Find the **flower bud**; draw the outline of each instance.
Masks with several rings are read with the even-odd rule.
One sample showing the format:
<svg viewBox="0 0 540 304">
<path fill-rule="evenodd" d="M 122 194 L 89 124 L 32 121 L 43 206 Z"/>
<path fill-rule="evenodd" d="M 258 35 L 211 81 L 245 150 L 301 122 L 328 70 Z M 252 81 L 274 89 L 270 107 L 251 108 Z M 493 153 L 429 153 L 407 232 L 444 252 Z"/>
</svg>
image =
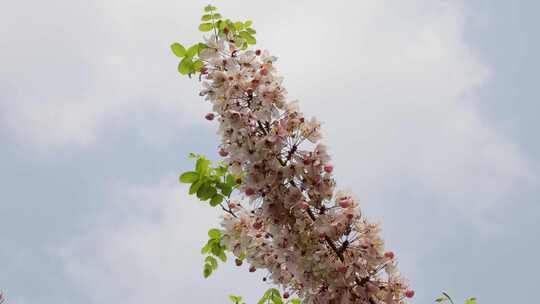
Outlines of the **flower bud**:
<svg viewBox="0 0 540 304">
<path fill-rule="evenodd" d="M 255 194 L 255 190 L 252 188 L 246 188 L 245 190 L 245 194 L 248 196 L 250 196 L 254 194 Z"/>
<path fill-rule="evenodd" d="M 221 148 L 219 151 L 219 155 L 222 157 L 226 157 L 228 154 L 228 153 L 225 149 Z"/>
<path fill-rule="evenodd" d="M 387 252 L 386 253 L 385 251 L 384 256 L 389 259 L 393 259 L 394 257 L 394 252 L 390 251 Z"/>
<path fill-rule="evenodd" d="M 347 208 L 351 206 L 352 204 L 352 199 L 350 198 L 344 198 L 346 199 L 341 199 L 339 202 L 339 206 L 343 208 Z"/>
<path fill-rule="evenodd" d="M 243 261 L 239 259 L 235 259 L 235 263 L 237 266 L 241 266 L 243 263 Z"/>
<path fill-rule="evenodd" d="M 307 202 L 303 201 L 300 201 L 302 202 L 298 202 L 300 203 L 298 204 L 301 209 L 303 210 L 307 210 L 309 208 L 309 204 Z"/>
<path fill-rule="evenodd" d="M 215 116 L 213 112 L 212 114 L 211 112 L 207 114 L 206 114 L 205 118 L 210 121 L 211 121 L 213 120 Z"/>
<path fill-rule="evenodd" d="M 249 272 L 255 272 L 256 270 L 255 266 L 251 266 L 249 269 Z"/>
<path fill-rule="evenodd" d="M 408 290 L 405 292 L 405 296 L 408 298 L 412 298 L 413 297 L 415 293 L 414 290 Z"/>
<path fill-rule="evenodd" d="M 290 297 L 288 296 L 290 296 L 288 292 L 286 292 L 283 294 L 283 298 L 286 299 Z"/>
<path fill-rule="evenodd" d="M 333 166 L 329 164 L 324 166 L 324 171 L 328 173 L 332 173 L 333 169 Z"/>
<path fill-rule="evenodd" d="M 261 55 L 261 50 L 259 49 L 258 48 L 255 52 L 255 53 L 257 56 Z"/>
<path fill-rule="evenodd" d="M 256 222 L 252 225 L 253 228 L 257 230 L 261 229 L 263 225 L 262 222 L 258 221 Z"/>
</svg>

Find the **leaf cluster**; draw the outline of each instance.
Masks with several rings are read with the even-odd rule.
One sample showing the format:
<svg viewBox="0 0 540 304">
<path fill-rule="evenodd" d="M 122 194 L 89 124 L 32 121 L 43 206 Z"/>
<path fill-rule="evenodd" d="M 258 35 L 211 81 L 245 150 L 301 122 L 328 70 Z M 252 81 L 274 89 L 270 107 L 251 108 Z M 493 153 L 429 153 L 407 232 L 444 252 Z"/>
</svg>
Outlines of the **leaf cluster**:
<svg viewBox="0 0 540 304">
<path fill-rule="evenodd" d="M 202 60 L 197 58 L 201 51 L 209 47 L 203 43 L 197 43 L 188 48 L 184 47 L 181 43 L 176 42 L 171 45 L 171 49 L 174 55 L 175 55 L 181 59 L 180 63 L 178 65 L 178 71 L 183 75 L 191 75 L 197 72 L 201 72 L 205 65 Z"/>
<path fill-rule="evenodd" d="M 256 44 L 256 40 L 254 36 L 257 32 L 252 26 L 253 22 L 249 20 L 244 22 L 240 21 L 233 21 L 229 19 L 223 19 L 221 14 L 217 12 L 217 7 L 209 5 L 204 8 L 204 14 L 201 18 L 202 23 L 197 28 L 202 32 L 213 32 L 217 36 L 225 39 L 235 44 L 237 48 L 244 50 L 250 46 Z M 181 59 L 178 65 L 178 71 L 183 75 L 188 75 L 190 78 L 193 74 L 204 71 L 205 62 L 198 57 L 201 51 L 209 47 L 207 44 L 200 42 L 188 47 L 176 42 L 169 46 L 174 55 Z"/>
<path fill-rule="evenodd" d="M 206 278 L 212 274 L 218 267 L 218 262 L 216 257 L 220 259 L 222 262 L 226 262 L 227 260 L 226 252 L 227 248 L 221 244 L 222 236 L 221 231 L 217 229 L 210 229 L 208 232 L 209 239 L 205 246 L 201 249 L 201 253 L 207 255 L 205 259 L 205 263 L 203 271 L 203 276 Z"/>
<path fill-rule="evenodd" d="M 196 162 L 194 171 L 188 171 L 181 174 L 179 179 L 181 183 L 186 183 L 191 184 L 189 191 L 190 196 L 195 194 L 202 201 L 209 201 L 210 206 L 214 207 L 220 205 L 226 198 L 230 198 L 233 190 L 239 187 L 241 181 L 241 177 L 228 172 L 228 165 L 221 162 L 215 167 L 210 166 L 212 162 L 201 155 L 196 155 L 192 154 L 191 156 L 197 159 Z"/>
<path fill-rule="evenodd" d="M 265 292 L 263 296 L 257 303 L 260 304 L 301 304 L 301 303 L 300 299 L 294 298 L 296 299 L 284 300 L 282 297 L 278 289 L 274 288 L 270 288 Z M 246 304 L 242 300 L 241 296 L 230 295 L 229 298 L 234 304 Z"/>
<path fill-rule="evenodd" d="M 442 295 L 435 299 L 435 302 L 439 303 L 450 302 L 451 304 L 455 304 L 452 299 L 446 292 L 442 292 Z M 471 297 L 467 299 L 466 298 L 465 304 L 477 304 L 477 301 L 475 297 Z"/>
<path fill-rule="evenodd" d="M 209 5 L 204 8 L 205 13 L 201 18 L 202 23 L 199 26 L 199 30 L 203 32 L 208 32 L 213 31 L 218 37 L 223 38 L 234 43 L 237 48 L 244 50 L 248 48 L 248 46 L 256 44 L 256 40 L 254 36 L 256 34 L 256 30 L 252 26 L 253 22 L 251 20 L 243 21 L 233 21 L 229 19 L 223 19 L 221 14 L 217 12 L 217 8 L 213 6 Z"/>
<path fill-rule="evenodd" d="M 265 293 L 262 298 L 258 301 L 258 304 L 282 304 L 286 303 L 291 304 L 299 304 L 301 303 L 299 299 L 292 299 L 286 302 L 282 298 L 281 294 L 278 289 L 274 288 L 269 288 Z"/>
</svg>

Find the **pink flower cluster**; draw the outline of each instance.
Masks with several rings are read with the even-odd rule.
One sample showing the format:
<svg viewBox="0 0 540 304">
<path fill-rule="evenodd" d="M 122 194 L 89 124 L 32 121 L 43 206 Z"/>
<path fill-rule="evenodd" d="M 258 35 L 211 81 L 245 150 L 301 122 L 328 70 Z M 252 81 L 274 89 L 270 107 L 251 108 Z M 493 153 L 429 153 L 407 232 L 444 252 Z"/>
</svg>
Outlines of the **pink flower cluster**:
<svg viewBox="0 0 540 304">
<path fill-rule="evenodd" d="M 218 153 L 236 174 L 244 173 L 240 190 L 250 204 L 229 203 L 230 213 L 225 214 L 222 222 L 223 232 L 223 244 L 238 257 L 245 258 L 252 270 L 267 270 L 269 279 L 291 293 L 295 293 L 306 303 L 342 303 L 397 304 L 414 295 L 396 269 L 394 252 L 385 252 L 378 225 L 369 222 L 361 216 L 357 198 L 348 191 L 336 191 L 332 165 L 326 147 L 320 143 L 320 124 L 316 119 L 307 120 L 299 110 L 297 102 L 288 102 L 281 78 L 276 75 L 275 58 L 266 51 L 240 50 L 225 39 L 211 35 L 206 42 L 209 47 L 201 52 L 200 57 L 206 63 L 201 72 L 204 89 L 199 93 L 213 104 L 213 112 L 206 115 L 207 120 L 217 119 L 222 140 Z"/>
</svg>

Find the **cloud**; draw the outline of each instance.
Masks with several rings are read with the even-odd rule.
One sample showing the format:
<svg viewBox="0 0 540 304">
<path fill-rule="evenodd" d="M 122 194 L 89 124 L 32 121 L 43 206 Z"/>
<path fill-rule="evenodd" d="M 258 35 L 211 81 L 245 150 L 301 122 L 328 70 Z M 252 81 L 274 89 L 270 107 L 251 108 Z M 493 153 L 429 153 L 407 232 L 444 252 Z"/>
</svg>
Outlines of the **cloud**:
<svg viewBox="0 0 540 304">
<path fill-rule="evenodd" d="M 325 140 L 334 158 L 339 187 L 352 187 L 362 200 L 367 216 L 381 220 L 389 246 L 399 253 L 402 268 L 418 290 L 433 290 L 433 278 L 425 269 L 472 267 L 465 255 L 458 261 L 444 255 L 449 239 L 455 246 L 479 229 L 492 236 L 502 230 L 498 223 L 507 209 L 523 203 L 518 192 L 538 183 L 537 165 L 492 121 L 487 120 L 476 103 L 475 90 L 497 72 L 485 64 L 465 40 L 465 8 L 458 2 L 415 1 L 404 3 L 385 1 L 359 1 L 305 2 L 275 1 L 265 6 L 235 0 L 221 5 L 224 15 L 254 20 L 260 46 L 279 56 L 278 67 L 293 100 L 298 98 L 305 113 L 323 120 Z M 112 130 L 126 130 L 143 138 L 148 145 L 173 141 L 178 130 L 187 129 L 198 135 L 204 113 L 210 108 L 197 97 L 197 82 L 179 78 L 175 69 L 176 59 L 168 52 L 169 43 L 176 40 L 189 43 L 200 39 L 195 27 L 203 2 L 163 1 L 158 4 L 139 0 L 87 1 L 69 2 L 59 0 L 36 3 L 29 11 L 24 2 L 10 3 L 11 13 L 0 12 L 2 38 L 0 52 L 0 134 L 23 147 L 48 152 L 116 144 L 106 137 Z M 88 228 L 60 251 L 68 274 L 91 303 L 178 302 L 187 297 L 194 302 L 221 303 L 227 294 L 235 292 L 255 296 L 264 288 L 254 283 L 253 277 L 225 265 L 208 281 L 202 280 L 199 249 L 207 228 L 215 225 L 216 214 L 188 198 L 172 176 L 156 184 L 115 184 L 100 218 L 88 218 Z M 483 292 L 487 296 L 494 283 L 473 273 L 468 276 L 486 284 Z M 418 302 L 427 301 L 426 295 L 419 294 Z M 482 253 L 470 245 L 469 252 Z"/>
<path fill-rule="evenodd" d="M 221 264 L 217 272 L 208 279 L 202 277 L 203 258 L 198 249 L 204 245 L 207 230 L 218 225 L 218 211 L 187 196 L 187 188 L 177 184 L 175 176 L 168 176 L 160 182 L 149 185 L 130 185 L 118 183 L 109 190 L 110 203 L 99 217 L 89 219 L 84 233 L 76 237 L 69 243 L 62 246 L 58 253 L 62 258 L 68 278 L 77 286 L 88 303 L 135 303 L 139 302 L 178 303 L 186 301 L 217 303 L 225 301 L 228 294 L 239 293 L 253 297 L 263 290 L 264 285 L 252 283 L 254 278 L 261 279 L 258 275 L 248 274 L 247 268 L 240 272 L 232 262 Z M 260 288 L 247 288 L 243 286 L 255 286 Z M 202 292 L 205 289 L 213 292 Z"/>
</svg>

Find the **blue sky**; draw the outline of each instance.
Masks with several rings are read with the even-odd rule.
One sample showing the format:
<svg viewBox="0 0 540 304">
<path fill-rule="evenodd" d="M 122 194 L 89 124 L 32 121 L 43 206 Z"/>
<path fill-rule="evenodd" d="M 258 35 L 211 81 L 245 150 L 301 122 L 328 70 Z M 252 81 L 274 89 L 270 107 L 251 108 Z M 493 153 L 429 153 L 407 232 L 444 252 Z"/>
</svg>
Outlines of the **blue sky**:
<svg viewBox="0 0 540 304">
<path fill-rule="evenodd" d="M 232 1 L 214 3 L 226 17 L 253 19 L 259 46 L 275 54 L 291 100 L 298 99 L 305 114 L 317 116 L 323 123 L 323 133 L 334 161 L 338 187 L 349 187 L 359 196 L 364 214 L 382 225 L 387 247 L 396 252 L 401 269 L 416 291 L 414 303 L 430 303 L 443 289 L 459 299 L 475 294 L 481 303 L 531 302 L 540 283 L 539 240 L 540 148 L 539 97 L 536 74 L 540 68 L 537 12 L 540 8 L 535 1 L 365 1 L 350 2 L 264 2 Z M 112 303 L 224 303 L 230 293 L 244 294 L 252 304 L 265 287 L 260 275 L 227 263 L 207 280 L 202 278 L 202 258 L 199 253 L 208 229 L 217 225 L 219 213 L 187 197 L 185 188 L 177 183 L 177 175 L 191 166 L 186 154 L 197 151 L 217 160 L 215 126 L 202 119 L 210 107 L 197 96 L 198 83 L 179 76 L 168 45 L 175 41 L 192 43 L 198 40 L 197 22 L 205 2 L 117 0 L 103 1 L 22 1 L 8 3 L 0 13 L 0 220 L 0 289 L 5 292 L 9 304 Z"/>
</svg>

